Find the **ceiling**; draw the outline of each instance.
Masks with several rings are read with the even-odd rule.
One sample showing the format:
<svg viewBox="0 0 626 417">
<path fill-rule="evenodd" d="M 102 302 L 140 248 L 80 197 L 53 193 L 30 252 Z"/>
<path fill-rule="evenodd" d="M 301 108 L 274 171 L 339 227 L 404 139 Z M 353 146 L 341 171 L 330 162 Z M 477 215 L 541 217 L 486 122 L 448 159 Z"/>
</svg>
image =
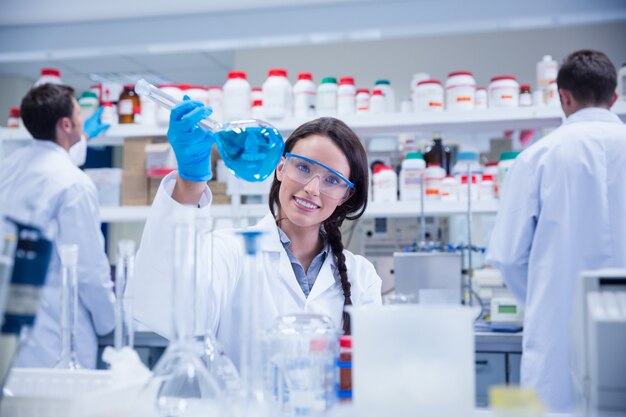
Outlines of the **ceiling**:
<svg viewBox="0 0 626 417">
<path fill-rule="evenodd" d="M 227 72 L 235 67 L 237 50 L 351 42 L 541 28 L 604 22 L 626 21 L 626 0 L 471 0 L 231 0 L 226 2 L 214 0 L 47 0 L 0 0 L 0 76 L 16 76 L 32 80 L 37 79 L 41 67 L 52 66 L 61 69 L 63 81 L 81 89 L 93 82 L 104 79 L 131 82 L 142 76 L 156 83 L 166 81 L 211 84 L 222 84 Z"/>
</svg>

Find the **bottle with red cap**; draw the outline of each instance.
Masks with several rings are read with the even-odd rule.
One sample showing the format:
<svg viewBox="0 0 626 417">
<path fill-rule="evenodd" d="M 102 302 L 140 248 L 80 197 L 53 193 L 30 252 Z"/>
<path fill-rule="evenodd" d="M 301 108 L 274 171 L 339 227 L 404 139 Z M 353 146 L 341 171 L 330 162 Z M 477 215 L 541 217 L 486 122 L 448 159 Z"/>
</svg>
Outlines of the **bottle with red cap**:
<svg viewBox="0 0 626 417">
<path fill-rule="evenodd" d="M 371 114 L 380 114 L 386 112 L 386 103 L 384 95 L 382 89 L 374 89 L 371 96 L 370 101 L 369 110 Z"/>
<path fill-rule="evenodd" d="M 451 110 L 474 110 L 475 99 L 476 83 L 472 73 L 468 71 L 456 71 L 448 74 L 448 77 L 445 84 L 445 95 L 446 109 Z"/>
<path fill-rule="evenodd" d="M 339 385 L 338 396 L 341 401 L 349 401 L 352 397 L 352 336 L 346 335 L 340 337 L 340 345 L 339 358 L 337 362 L 339 370 Z"/>
<path fill-rule="evenodd" d="M 259 99 L 255 100 L 253 100 L 251 113 L 253 119 L 263 119 L 266 117 L 264 111 L 263 105 L 263 101 Z"/>
<path fill-rule="evenodd" d="M 287 77 L 287 70 L 280 68 L 273 68 L 268 71 L 268 77 L 262 87 L 263 99 L 263 106 L 265 117 L 269 119 L 282 119 L 291 115 L 292 99 L 292 87 Z"/>
<path fill-rule="evenodd" d="M 246 73 L 242 71 L 232 71 L 228 73 L 227 80 L 223 87 L 223 114 L 225 122 L 248 119 L 251 117 L 251 87 L 247 79 Z"/>
<path fill-rule="evenodd" d="M 370 93 L 368 89 L 358 89 L 356 93 L 356 114 L 369 114 L 370 97 Z"/>
<path fill-rule="evenodd" d="M 396 202 L 398 193 L 398 178 L 395 170 L 391 167 L 384 164 L 376 164 L 373 169 L 372 181 L 373 187 L 373 202 Z"/>
<path fill-rule="evenodd" d="M 294 86 L 293 91 L 294 103 L 293 101 L 294 112 L 294 116 L 300 118 L 309 118 L 315 116 L 315 108 L 317 93 L 317 89 L 315 84 L 312 79 L 312 74 L 308 72 L 302 72 L 298 74 L 297 80 Z"/>
<path fill-rule="evenodd" d="M 11 107 L 9 112 L 9 116 L 7 124 L 7 127 L 12 128 L 19 128 L 20 126 L 20 108 L 18 107 Z"/>
<path fill-rule="evenodd" d="M 54 84 L 63 84 L 60 75 L 60 70 L 53 68 L 41 68 L 40 78 L 34 83 L 34 87 L 36 87 L 47 83 Z"/>
<path fill-rule="evenodd" d="M 355 82 L 353 77 L 340 77 L 337 95 L 337 111 L 339 117 L 346 116 L 350 116 L 356 114 L 356 91 Z"/>
</svg>

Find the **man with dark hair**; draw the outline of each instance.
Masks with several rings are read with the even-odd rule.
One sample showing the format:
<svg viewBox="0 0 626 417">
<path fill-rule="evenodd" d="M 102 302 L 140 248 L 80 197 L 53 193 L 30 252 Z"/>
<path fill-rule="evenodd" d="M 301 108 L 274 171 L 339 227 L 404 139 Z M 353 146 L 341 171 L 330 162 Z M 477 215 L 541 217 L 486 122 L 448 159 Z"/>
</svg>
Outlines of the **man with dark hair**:
<svg viewBox="0 0 626 417">
<path fill-rule="evenodd" d="M 525 309 L 521 378 L 522 385 L 535 388 L 541 400 L 553 411 L 570 411 L 573 406 L 569 367 L 570 320 L 575 284 L 581 271 L 626 266 L 626 126 L 610 109 L 616 99 L 616 69 L 606 55 L 598 51 L 582 50 L 569 55 L 558 72 L 557 83 L 562 108 L 567 118 L 560 127 L 521 153 L 507 176 L 498 216 L 489 247 L 487 261 L 501 271 L 508 287 Z"/>
<path fill-rule="evenodd" d="M 101 232 L 98 200 L 95 186 L 88 176 L 72 162 L 69 151 L 83 140 L 83 120 L 72 88 L 64 85 L 44 84 L 29 91 L 22 101 L 21 114 L 25 126 L 35 139 L 32 144 L 9 155 L 0 165 L 0 217 L 9 216 L 28 224 L 33 224 L 48 230 L 55 244 L 35 324 L 29 336 L 23 341 L 14 365 L 24 367 L 54 367 L 59 357 L 61 342 L 60 314 L 61 306 L 61 267 L 57 249 L 63 244 L 77 244 L 79 248 L 77 273 L 78 277 L 78 305 L 76 329 L 76 341 L 77 359 L 83 367 L 94 368 L 96 364 L 97 336 L 111 332 L 114 327 L 114 301 L 109 263 L 104 251 L 104 240 Z M 92 135 L 97 134 L 101 127 L 91 131 Z"/>
</svg>

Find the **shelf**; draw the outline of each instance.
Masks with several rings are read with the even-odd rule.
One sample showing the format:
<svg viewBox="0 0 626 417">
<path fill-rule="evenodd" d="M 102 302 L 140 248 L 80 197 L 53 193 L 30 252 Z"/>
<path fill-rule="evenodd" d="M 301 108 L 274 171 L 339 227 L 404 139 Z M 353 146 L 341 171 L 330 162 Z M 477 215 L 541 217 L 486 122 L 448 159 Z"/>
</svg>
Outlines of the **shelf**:
<svg viewBox="0 0 626 417">
<path fill-rule="evenodd" d="M 420 202 L 374 203 L 370 202 L 363 218 L 389 217 L 398 218 L 418 217 L 420 210 Z M 121 223 L 144 222 L 147 218 L 151 206 L 121 206 L 117 207 L 101 207 L 101 222 L 106 223 Z M 214 218 L 221 219 L 252 218 L 261 218 L 269 212 L 268 206 L 264 204 L 239 205 L 236 209 L 231 205 L 213 205 L 210 210 Z M 425 215 L 432 216 L 463 215 L 467 213 L 467 201 L 426 201 L 425 206 Z M 477 214 L 497 214 L 498 200 L 480 200 L 472 202 L 472 213 Z"/>
</svg>

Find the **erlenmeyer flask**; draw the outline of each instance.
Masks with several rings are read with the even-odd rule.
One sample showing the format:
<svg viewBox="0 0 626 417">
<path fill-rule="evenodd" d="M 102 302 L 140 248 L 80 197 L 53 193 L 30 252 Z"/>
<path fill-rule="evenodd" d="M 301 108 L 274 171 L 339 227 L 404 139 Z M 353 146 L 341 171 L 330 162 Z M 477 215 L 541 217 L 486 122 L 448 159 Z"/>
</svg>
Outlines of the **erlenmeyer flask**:
<svg viewBox="0 0 626 417">
<path fill-rule="evenodd" d="M 203 359 L 209 371 L 218 383 L 220 388 L 224 393 L 226 397 L 233 398 L 241 392 L 241 381 L 237 369 L 230 358 L 222 351 L 216 339 L 213 328 L 216 312 L 215 307 L 213 289 L 215 273 L 213 229 L 214 221 L 208 210 L 198 211 L 196 218 L 196 291 L 198 295 L 196 299 L 196 311 L 197 317 L 204 317 L 200 331 L 204 331 Z"/>
<path fill-rule="evenodd" d="M 132 309 L 132 295 L 130 292 L 131 285 L 128 283 L 132 281 L 134 272 L 135 244 L 133 240 L 123 239 L 118 242 L 118 248 L 116 270 L 115 291 L 116 295 L 115 318 L 116 324 L 114 336 L 114 347 L 118 350 L 124 347 L 128 347 L 132 349 L 134 345 L 134 335 Z"/>
<path fill-rule="evenodd" d="M 58 253 L 62 264 L 61 277 L 61 348 L 59 359 L 54 368 L 71 369 L 75 370 L 82 368 L 76 356 L 76 326 L 78 303 L 78 288 L 77 267 L 79 247 L 75 244 L 63 244 L 59 246 Z"/>
<path fill-rule="evenodd" d="M 187 416 L 221 410 L 223 406 L 221 392 L 217 383 L 208 371 L 202 359 L 202 345 L 194 339 L 196 304 L 189 301 L 195 299 L 195 230 L 194 219 L 196 208 L 190 206 L 176 209 L 174 213 L 174 270 L 172 284 L 174 338 L 155 367 L 150 384 L 157 384 L 156 407 L 162 416 Z"/>
<path fill-rule="evenodd" d="M 284 143 L 279 131 L 266 121 L 255 119 L 235 121 L 222 124 L 208 117 L 199 123 L 214 133 L 219 152 L 227 168 L 236 176 L 248 182 L 257 182 L 265 180 L 274 170 L 283 154 Z M 173 108 L 179 101 L 159 89 L 145 80 L 141 79 L 135 84 L 135 90 L 140 96 L 148 98 L 168 109 Z"/>
</svg>

